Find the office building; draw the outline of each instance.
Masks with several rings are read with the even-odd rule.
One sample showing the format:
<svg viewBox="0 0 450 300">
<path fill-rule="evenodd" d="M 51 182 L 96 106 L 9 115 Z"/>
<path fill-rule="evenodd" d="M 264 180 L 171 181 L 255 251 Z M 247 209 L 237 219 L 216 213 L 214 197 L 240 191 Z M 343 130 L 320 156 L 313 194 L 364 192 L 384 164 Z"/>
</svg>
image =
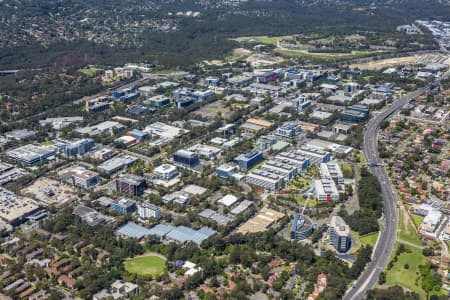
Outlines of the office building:
<svg viewBox="0 0 450 300">
<path fill-rule="evenodd" d="M 113 97 L 115 98 L 115 102 L 116 101 L 127 104 L 133 102 L 131 101 L 137 100 L 140 96 L 140 91 L 133 87 L 131 88 L 126 88 L 121 90 L 117 90 L 113 92 Z"/>
<path fill-rule="evenodd" d="M 121 213 L 128 213 L 133 212 L 136 208 L 136 201 L 131 199 L 125 198 L 121 198 L 116 201 L 117 202 L 112 203 L 111 208 L 115 211 Z"/>
<path fill-rule="evenodd" d="M 156 107 L 162 107 L 170 105 L 171 101 L 170 98 L 164 95 L 158 95 L 148 99 L 149 106 L 150 105 Z"/>
<path fill-rule="evenodd" d="M 140 218 L 144 220 L 151 218 L 159 219 L 161 217 L 161 213 L 160 208 L 154 205 L 147 202 L 139 202 L 137 206 L 137 211 Z"/>
<path fill-rule="evenodd" d="M 192 168 L 198 165 L 200 161 L 197 153 L 187 150 L 182 149 L 177 151 L 177 152 L 173 154 L 173 158 L 174 162 L 175 162 L 189 168 Z"/>
<path fill-rule="evenodd" d="M 264 165 L 263 165 L 259 168 L 260 170 L 273 173 L 278 175 L 282 177 L 285 182 L 291 181 L 297 174 L 297 168 L 291 164 L 275 159 L 267 161 Z"/>
<path fill-rule="evenodd" d="M 81 122 L 85 119 L 81 116 L 77 117 L 73 117 L 65 117 L 47 118 L 38 122 L 42 126 L 50 125 L 53 129 L 57 130 L 61 130 L 65 127 L 71 124 L 78 122 Z"/>
<path fill-rule="evenodd" d="M 328 163 L 331 159 L 331 153 L 327 151 L 314 147 L 303 145 L 300 149 L 295 151 L 295 155 L 296 154 L 302 155 L 309 159 L 310 163 L 311 164 Z"/>
<path fill-rule="evenodd" d="M 261 150 L 259 151 L 264 151 L 269 149 L 279 141 L 273 136 L 261 136 L 256 140 L 255 145 L 256 149 Z"/>
<path fill-rule="evenodd" d="M 304 155 L 292 151 L 290 152 L 282 152 L 276 155 L 274 159 L 280 162 L 294 166 L 297 169 L 296 174 L 300 174 L 301 172 L 309 167 L 310 163 L 310 159 Z"/>
<path fill-rule="evenodd" d="M 321 178 L 325 179 L 332 180 L 338 185 L 340 184 L 344 184 L 344 179 L 342 171 L 339 165 L 340 164 L 328 162 L 330 163 L 321 163 L 320 166 L 320 170 Z"/>
<path fill-rule="evenodd" d="M 95 125 L 82 128 L 78 128 L 74 130 L 82 135 L 96 136 L 99 135 L 105 135 L 107 134 L 112 136 L 120 132 L 125 129 L 125 126 L 117 122 L 113 121 L 106 121 Z"/>
<path fill-rule="evenodd" d="M 60 179 L 64 181 L 68 182 L 74 185 L 87 189 L 91 188 L 97 184 L 101 181 L 100 177 L 97 173 L 79 166 L 76 166 L 62 171 L 59 175 Z"/>
<path fill-rule="evenodd" d="M 139 196 L 143 195 L 146 185 L 144 178 L 131 174 L 121 174 L 116 180 L 116 190 L 120 193 L 125 194 L 129 196 Z"/>
<path fill-rule="evenodd" d="M 155 123 L 148 125 L 144 130 L 144 131 L 149 133 L 152 137 L 154 135 L 171 140 L 177 137 L 189 132 L 188 130 L 174 126 L 169 125 L 161 122 L 155 122 Z"/>
<path fill-rule="evenodd" d="M 6 154 L 11 158 L 15 160 L 20 163 L 28 164 L 29 165 L 33 165 L 44 161 L 56 155 L 56 150 L 52 147 L 38 146 L 30 144 L 29 145 L 25 145 L 12 150 L 7 151 Z"/>
<path fill-rule="evenodd" d="M 276 135 L 281 137 L 290 139 L 295 137 L 299 135 L 301 133 L 301 129 L 298 124 L 290 123 L 281 126 L 276 129 Z"/>
<path fill-rule="evenodd" d="M 338 252 L 345 253 L 350 249 L 351 245 L 350 228 L 340 216 L 332 216 L 329 226 L 330 243 Z"/>
<path fill-rule="evenodd" d="M 304 96 L 300 96 L 290 101 L 293 103 L 293 106 L 296 110 L 301 112 L 306 110 L 311 104 L 311 101 L 309 100 Z"/>
<path fill-rule="evenodd" d="M 204 79 L 204 85 L 208 86 L 212 86 L 215 87 L 219 86 L 220 82 L 220 79 L 218 77 L 214 76 L 209 76 Z"/>
<path fill-rule="evenodd" d="M 147 132 L 135 129 L 128 132 L 127 135 L 132 137 L 140 141 L 149 137 L 149 133 Z"/>
<path fill-rule="evenodd" d="M 216 173 L 220 178 L 225 179 L 225 180 L 229 178 L 234 174 L 235 174 L 237 170 L 237 166 L 229 164 L 222 164 L 216 169 Z"/>
<path fill-rule="evenodd" d="M 333 180 L 329 179 L 323 179 L 319 180 L 314 180 L 314 186 L 315 194 L 316 198 L 320 201 L 324 201 L 328 202 L 333 201 L 339 201 L 339 193 L 335 184 Z"/>
<path fill-rule="evenodd" d="M 25 221 L 27 216 L 28 216 L 35 212 L 39 209 L 39 206 L 33 203 L 31 199 L 18 196 L 14 193 L 8 190 L 0 188 L 0 218 L 9 223 L 13 225 L 17 225 Z"/>
<path fill-rule="evenodd" d="M 178 170 L 176 166 L 168 164 L 162 164 L 154 169 L 154 173 L 157 179 L 168 181 L 174 178 L 178 175 Z"/>
<path fill-rule="evenodd" d="M 348 108 L 339 114 L 339 119 L 342 121 L 357 123 L 365 122 L 369 119 L 370 113 L 368 107 L 363 105 L 353 105 Z"/>
<path fill-rule="evenodd" d="M 311 221 L 307 216 L 299 214 L 295 214 L 290 229 L 290 236 L 292 240 L 303 240 L 310 236 L 313 233 L 314 227 Z"/>
<path fill-rule="evenodd" d="M 242 154 L 237 157 L 236 160 L 241 170 L 246 171 L 250 169 L 258 164 L 263 161 L 263 157 L 262 152 L 254 150 L 244 154 Z"/>
<path fill-rule="evenodd" d="M 121 169 L 129 166 L 139 160 L 138 159 L 138 158 L 128 155 L 123 155 L 121 156 L 117 156 L 110 159 L 104 162 L 97 167 L 97 170 L 104 173 L 110 174 L 115 172 Z"/>
<path fill-rule="evenodd" d="M 36 132 L 25 129 L 17 129 L 19 130 L 15 130 L 8 132 L 4 133 L 4 136 L 9 140 L 14 140 L 21 141 L 25 140 L 30 139 L 36 136 Z"/>
<path fill-rule="evenodd" d="M 280 175 L 265 171 L 258 169 L 245 176 L 245 181 L 249 184 L 268 190 L 277 192 L 278 191 L 283 187 L 283 181 Z"/>
<path fill-rule="evenodd" d="M 85 139 L 84 139 L 77 141 L 76 141 L 65 146 L 64 151 L 64 155 L 69 158 L 80 156 L 84 155 L 95 147 L 95 143 L 93 139 L 89 138 Z"/>
<path fill-rule="evenodd" d="M 221 149 L 216 147 L 202 144 L 196 144 L 191 147 L 187 150 L 197 153 L 202 159 L 206 159 L 209 160 L 214 159 L 220 156 L 221 150 Z"/>
</svg>

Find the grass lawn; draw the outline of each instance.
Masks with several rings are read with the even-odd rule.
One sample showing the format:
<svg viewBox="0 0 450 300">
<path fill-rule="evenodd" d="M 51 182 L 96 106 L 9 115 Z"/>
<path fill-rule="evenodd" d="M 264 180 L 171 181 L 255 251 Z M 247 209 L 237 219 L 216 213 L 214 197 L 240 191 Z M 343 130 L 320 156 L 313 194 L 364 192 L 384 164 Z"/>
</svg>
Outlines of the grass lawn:
<svg viewBox="0 0 450 300">
<path fill-rule="evenodd" d="M 95 75 L 97 73 L 103 71 L 103 69 L 99 68 L 82 68 L 84 69 L 79 69 L 78 71 L 86 75 L 87 76 L 91 77 Z"/>
<path fill-rule="evenodd" d="M 152 71 L 152 74 L 159 75 L 165 75 L 177 72 L 179 70 L 175 69 L 158 69 L 160 70 L 156 70 Z"/>
<path fill-rule="evenodd" d="M 416 215 L 412 215 L 413 220 L 416 226 L 419 226 L 422 222 L 424 218 L 423 216 Z"/>
<path fill-rule="evenodd" d="M 373 232 L 359 237 L 360 241 L 362 246 L 369 245 L 373 247 L 374 247 L 375 244 L 378 238 L 379 232 Z"/>
<path fill-rule="evenodd" d="M 291 190 L 301 191 L 310 186 L 311 186 L 311 180 L 308 179 L 300 176 L 297 176 L 294 180 L 288 183 L 288 189 Z"/>
<path fill-rule="evenodd" d="M 165 263 L 165 259 L 159 256 L 150 255 L 148 256 L 141 256 L 129 259 L 124 262 L 125 270 L 130 273 L 133 273 L 139 275 L 148 275 L 157 276 L 162 274 L 166 268 Z"/>
<path fill-rule="evenodd" d="M 353 170 L 352 166 L 348 163 L 345 163 L 345 162 L 341 164 L 342 171 L 345 178 L 352 178 L 354 177 Z"/>
<path fill-rule="evenodd" d="M 391 270 L 387 270 L 386 276 L 387 284 L 392 285 L 399 284 L 397 285 L 403 286 L 419 294 L 421 299 L 426 299 L 426 292 L 422 290 L 421 285 L 421 281 L 420 277 L 419 266 L 427 263 L 426 259 L 423 255 L 421 250 L 416 248 L 405 245 L 405 246 L 409 253 L 403 253 L 399 256 L 397 261 Z M 405 269 L 404 267 L 405 263 L 409 265 L 409 269 Z"/>
<path fill-rule="evenodd" d="M 421 239 L 410 219 L 405 225 L 403 211 L 404 210 L 400 209 L 399 214 L 399 220 L 397 237 L 401 240 L 417 245 L 418 247 L 422 247 L 422 244 Z"/>
<path fill-rule="evenodd" d="M 357 152 L 357 156 L 360 163 L 365 164 L 366 162 L 366 160 L 362 151 L 358 151 L 360 152 Z"/>
<path fill-rule="evenodd" d="M 238 42 L 247 42 L 253 40 L 259 43 L 267 45 L 272 45 L 277 46 L 278 42 L 282 40 L 292 40 L 294 36 L 290 35 L 286 35 L 288 36 L 276 36 L 272 37 L 266 36 L 258 36 L 240 37 L 232 40 L 234 40 Z"/>
</svg>

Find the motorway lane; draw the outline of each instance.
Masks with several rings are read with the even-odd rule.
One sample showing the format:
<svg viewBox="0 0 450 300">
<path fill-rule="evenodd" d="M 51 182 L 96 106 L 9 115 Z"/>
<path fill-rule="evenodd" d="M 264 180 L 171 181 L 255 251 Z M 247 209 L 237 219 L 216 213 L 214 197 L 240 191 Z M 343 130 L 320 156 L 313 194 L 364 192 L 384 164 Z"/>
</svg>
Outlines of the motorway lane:
<svg viewBox="0 0 450 300">
<path fill-rule="evenodd" d="M 349 289 L 344 297 L 347 300 L 359 300 L 364 298 L 367 293 L 376 283 L 380 274 L 386 266 L 395 243 L 398 217 L 397 200 L 394 190 L 384 167 L 379 166 L 371 168 L 372 173 L 377 177 L 380 182 L 384 208 L 384 222 L 377 245 L 373 252 L 372 260 L 369 265 L 353 286 Z M 379 128 L 381 122 L 400 109 L 407 103 L 425 91 L 424 87 L 401 97 L 385 110 L 371 119 L 368 124 L 365 130 L 364 135 L 363 151 L 367 161 L 372 162 L 381 163 L 379 157 L 377 136 Z"/>
</svg>

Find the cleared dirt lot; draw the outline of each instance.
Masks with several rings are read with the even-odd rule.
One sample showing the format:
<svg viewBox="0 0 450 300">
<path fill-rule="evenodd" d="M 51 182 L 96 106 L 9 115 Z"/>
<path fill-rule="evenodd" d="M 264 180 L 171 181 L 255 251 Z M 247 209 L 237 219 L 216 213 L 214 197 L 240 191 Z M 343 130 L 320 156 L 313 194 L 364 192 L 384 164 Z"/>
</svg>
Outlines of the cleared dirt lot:
<svg viewBox="0 0 450 300">
<path fill-rule="evenodd" d="M 44 205 L 49 205 L 54 204 L 60 206 L 64 204 L 72 201 L 77 198 L 76 191 L 71 187 L 55 180 L 48 178 L 42 177 L 37 179 L 34 183 L 23 190 L 22 193 L 35 199 Z"/>
<path fill-rule="evenodd" d="M 400 65 L 412 64 L 416 64 L 423 56 L 424 55 L 414 55 L 412 56 L 400 57 L 396 58 L 382 59 L 383 60 L 372 61 L 367 63 L 353 64 L 349 66 L 352 68 L 354 68 L 370 70 L 376 70 L 395 66 Z"/>
</svg>

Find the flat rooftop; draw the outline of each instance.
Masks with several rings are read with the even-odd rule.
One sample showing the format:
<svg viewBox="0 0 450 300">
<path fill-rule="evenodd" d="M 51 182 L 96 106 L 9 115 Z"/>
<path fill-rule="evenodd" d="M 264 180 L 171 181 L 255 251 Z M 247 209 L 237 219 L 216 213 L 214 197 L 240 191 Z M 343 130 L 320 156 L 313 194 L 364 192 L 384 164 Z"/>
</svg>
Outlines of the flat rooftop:
<svg viewBox="0 0 450 300">
<path fill-rule="evenodd" d="M 284 216 L 284 214 L 269 208 L 265 207 L 260 210 L 258 214 L 240 226 L 237 232 L 242 234 L 260 232 L 264 231 Z"/>
</svg>

